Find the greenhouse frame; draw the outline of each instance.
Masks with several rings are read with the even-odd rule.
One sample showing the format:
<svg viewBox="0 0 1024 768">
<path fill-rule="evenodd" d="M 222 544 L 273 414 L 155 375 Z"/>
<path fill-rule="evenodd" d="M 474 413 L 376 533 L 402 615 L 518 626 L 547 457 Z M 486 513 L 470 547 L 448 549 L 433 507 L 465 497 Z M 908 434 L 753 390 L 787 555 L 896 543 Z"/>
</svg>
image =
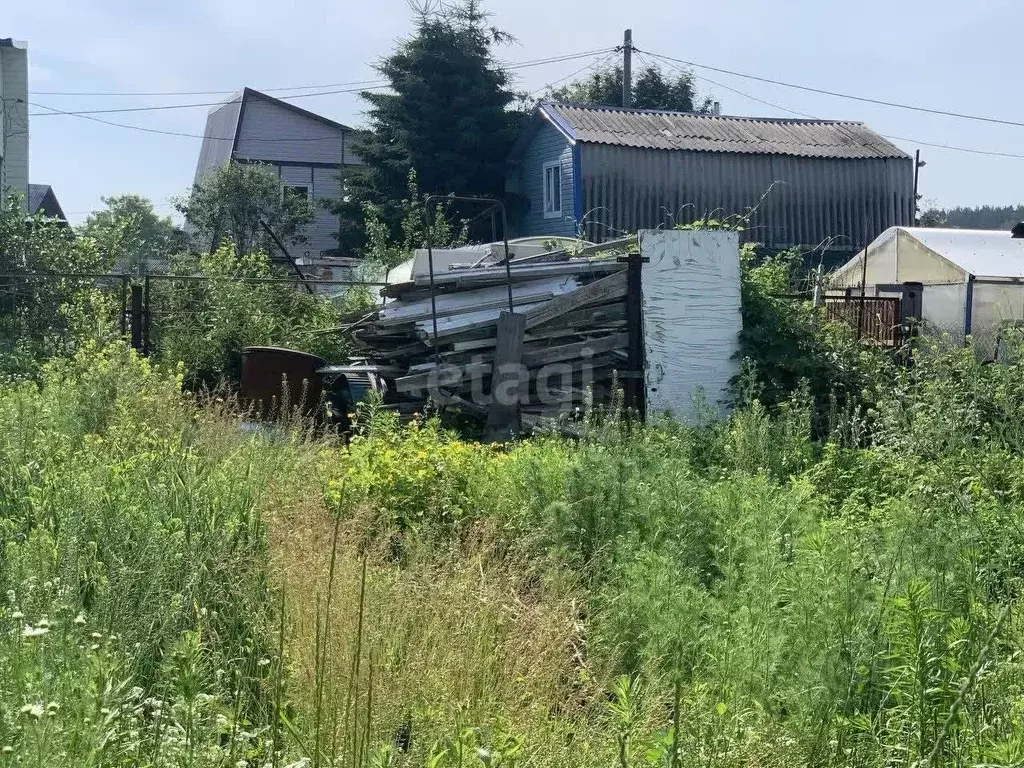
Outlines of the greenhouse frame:
<svg viewBox="0 0 1024 768">
<path fill-rule="evenodd" d="M 921 333 L 945 337 L 963 345 L 969 340 L 980 360 L 996 359 L 1003 328 L 1024 324 L 1024 239 L 1015 237 L 1010 231 L 892 227 L 886 230 L 862 251 L 828 277 L 828 292 L 859 296 L 863 284 L 866 296 L 898 295 L 905 284 L 920 284 Z"/>
</svg>

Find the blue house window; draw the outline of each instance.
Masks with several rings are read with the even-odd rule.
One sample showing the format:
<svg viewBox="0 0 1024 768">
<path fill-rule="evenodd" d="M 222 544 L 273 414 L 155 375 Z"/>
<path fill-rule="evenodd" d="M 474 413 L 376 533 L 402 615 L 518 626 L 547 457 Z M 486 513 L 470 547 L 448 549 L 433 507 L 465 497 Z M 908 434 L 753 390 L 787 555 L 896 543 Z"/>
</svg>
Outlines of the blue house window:
<svg viewBox="0 0 1024 768">
<path fill-rule="evenodd" d="M 543 209 L 545 218 L 561 218 L 562 214 L 561 205 L 561 165 L 560 160 L 543 164 Z"/>
</svg>

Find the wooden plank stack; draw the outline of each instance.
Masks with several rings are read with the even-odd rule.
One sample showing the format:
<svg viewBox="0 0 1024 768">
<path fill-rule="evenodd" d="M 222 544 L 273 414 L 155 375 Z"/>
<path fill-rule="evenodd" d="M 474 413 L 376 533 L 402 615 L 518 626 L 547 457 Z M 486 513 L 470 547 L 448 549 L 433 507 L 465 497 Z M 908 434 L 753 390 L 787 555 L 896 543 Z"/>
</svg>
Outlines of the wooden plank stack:
<svg viewBox="0 0 1024 768">
<path fill-rule="evenodd" d="M 525 426 L 536 425 L 540 420 L 571 413 L 582 406 L 589 390 L 597 403 L 612 397 L 614 371 L 626 370 L 628 335 L 626 325 L 626 266 L 620 258 L 636 237 L 584 249 L 574 254 L 561 250 L 510 259 L 512 310 L 523 318 L 511 324 L 523 338 L 501 343 L 503 357 L 511 349 L 519 360 L 520 410 Z M 365 362 L 387 372 L 383 377 L 386 405 L 404 414 L 422 412 L 429 400 L 457 408 L 484 423 L 492 407 L 491 382 L 501 314 L 509 312 L 508 275 L 503 258 L 486 263 L 452 264 L 434 275 L 433 311 L 429 275 L 415 274 L 411 280 L 384 288 L 385 305 L 354 332 Z M 500 373 L 503 388 L 508 382 L 509 374 Z"/>
</svg>

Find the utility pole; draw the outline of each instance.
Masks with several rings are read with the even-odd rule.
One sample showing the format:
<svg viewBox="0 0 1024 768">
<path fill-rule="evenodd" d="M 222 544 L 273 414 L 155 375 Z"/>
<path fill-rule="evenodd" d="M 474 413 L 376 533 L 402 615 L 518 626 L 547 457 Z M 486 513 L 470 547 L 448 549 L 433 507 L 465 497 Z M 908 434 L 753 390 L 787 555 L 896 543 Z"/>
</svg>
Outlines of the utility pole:
<svg viewBox="0 0 1024 768">
<path fill-rule="evenodd" d="M 915 151 L 915 160 L 913 184 L 912 219 L 912 225 L 916 227 L 919 221 L 918 210 L 918 195 L 919 175 L 920 169 L 926 165 L 920 158 L 920 149 Z"/>
<path fill-rule="evenodd" d="M 632 30 L 627 28 L 624 32 L 623 51 L 623 80 L 622 101 L 624 109 L 631 107 L 631 62 L 633 46 L 632 41 Z"/>
</svg>

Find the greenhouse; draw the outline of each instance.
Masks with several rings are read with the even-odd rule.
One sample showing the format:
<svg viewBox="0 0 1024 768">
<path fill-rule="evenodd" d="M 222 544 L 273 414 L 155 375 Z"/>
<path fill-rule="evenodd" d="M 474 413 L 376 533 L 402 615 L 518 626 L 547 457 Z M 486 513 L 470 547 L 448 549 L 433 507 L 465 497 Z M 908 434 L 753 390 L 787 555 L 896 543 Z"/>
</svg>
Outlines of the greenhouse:
<svg viewBox="0 0 1024 768">
<path fill-rule="evenodd" d="M 886 230 L 863 251 L 830 275 L 828 281 L 829 293 L 847 292 L 857 297 L 863 284 L 867 296 L 899 295 L 907 284 L 919 284 L 921 329 L 923 333 L 946 336 L 962 344 L 969 338 L 976 353 L 983 361 L 996 358 L 1003 329 L 1024 322 L 1024 239 L 1016 237 L 1009 231 L 893 227 Z"/>
</svg>

